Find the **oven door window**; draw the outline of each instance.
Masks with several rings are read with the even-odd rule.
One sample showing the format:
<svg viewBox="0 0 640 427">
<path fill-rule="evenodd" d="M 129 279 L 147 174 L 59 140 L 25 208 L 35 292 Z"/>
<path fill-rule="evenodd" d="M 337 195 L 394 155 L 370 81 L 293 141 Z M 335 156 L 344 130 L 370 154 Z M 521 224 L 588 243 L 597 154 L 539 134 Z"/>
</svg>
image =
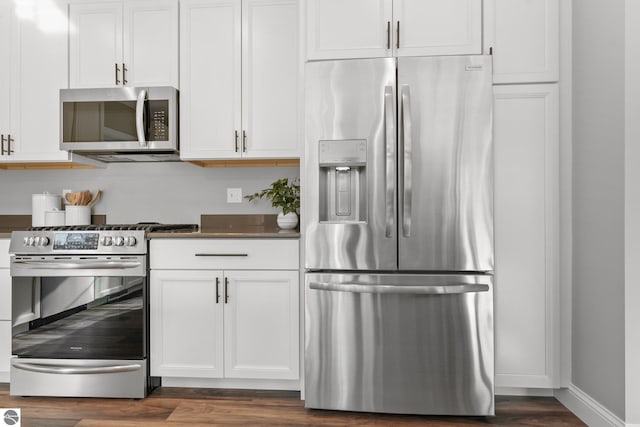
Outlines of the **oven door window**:
<svg viewBox="0 0 640 427">
<path fill-rule="evenodd" d="M 14 307 L 16 297 L 21 300 L 19 306 L 29 308 L 14 314 L 14 323 L 12 343 L 12 354 L 21 357 L 37 358 L 92 359 L 143 359 L 146 355 L 146 282 L 146 277 L 42 277 L 14 279 Z"/>
</svg>

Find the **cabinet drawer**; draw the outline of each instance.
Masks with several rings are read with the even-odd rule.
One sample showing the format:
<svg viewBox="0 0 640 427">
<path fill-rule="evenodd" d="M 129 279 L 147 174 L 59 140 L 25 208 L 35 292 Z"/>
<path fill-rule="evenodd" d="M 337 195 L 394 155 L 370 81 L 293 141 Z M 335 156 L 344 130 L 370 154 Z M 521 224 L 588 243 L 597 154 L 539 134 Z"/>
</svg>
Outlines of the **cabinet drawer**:
<svg viewBox="0 0 640 427">
<path fill-rule="evenodd" d="M 279 239 L 152 239 L 150 243 L 150 264 L 152 269 L 250 269 L 295 270 L 299 268 L 298 240 Z"/>
<path fill-rule="evenodd" d="M 9 254 L 9 245 L 10 239 L 0 239 L 0 268 L 9 268 L 10 255 Z"/>
</svg>

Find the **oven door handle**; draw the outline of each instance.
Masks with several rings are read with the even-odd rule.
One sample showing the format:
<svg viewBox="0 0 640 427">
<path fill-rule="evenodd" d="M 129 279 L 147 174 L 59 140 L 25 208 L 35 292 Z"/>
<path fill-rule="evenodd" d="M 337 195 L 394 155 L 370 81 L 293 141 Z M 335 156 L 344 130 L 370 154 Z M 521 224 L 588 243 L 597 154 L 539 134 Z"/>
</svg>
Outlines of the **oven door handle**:
<svg viewBox="0 0 640 427">
<path fill-rule="evenodd" d="M 98 262 L 94 261 L 84 262 L 54 262 L 52 261 L 14 260 L 13 264 L 19 264 L 41 268 L 54 269 L 131 269 L 140 267 L 141 263 L 137 261 L 102 261 Z"/>
<path fill-rule="evenodd" d="M 47 365 L 31 363 L 13 362 L 12 366 L 18 369 L 34 372 L 45 373 L 69 375 L 78 374 L 104 374 L 130 372 L 138 370 L 143 367 L 139 364 L 116 365 L 97 367 L 77 367 L 61 365 Z"/>
</svg>

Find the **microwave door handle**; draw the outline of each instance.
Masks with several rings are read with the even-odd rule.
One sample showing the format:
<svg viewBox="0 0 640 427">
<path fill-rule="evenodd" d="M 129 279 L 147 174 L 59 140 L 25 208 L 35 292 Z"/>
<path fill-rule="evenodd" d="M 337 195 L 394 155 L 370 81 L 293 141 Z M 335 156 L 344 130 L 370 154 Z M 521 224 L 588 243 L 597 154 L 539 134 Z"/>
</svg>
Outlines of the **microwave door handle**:
<svg viewBox="0 0 640 427">
<path fill-rule="evenodd" d="M 139 91 L 137 96 L 136 109 L 136 127 L 138 140 L 140 147 L 147 147 L 147 142 L 145 138 L 144 125 L 144 105 L 146 100 L 147 90 L 143 89 Z"/>
</svg>

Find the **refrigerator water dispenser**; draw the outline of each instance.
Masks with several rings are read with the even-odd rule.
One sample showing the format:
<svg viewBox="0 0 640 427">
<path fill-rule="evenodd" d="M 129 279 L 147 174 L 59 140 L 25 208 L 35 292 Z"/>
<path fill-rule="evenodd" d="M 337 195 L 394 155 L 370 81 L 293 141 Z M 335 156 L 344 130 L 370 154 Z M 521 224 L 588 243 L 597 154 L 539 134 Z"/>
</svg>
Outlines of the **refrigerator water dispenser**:
<svg viewBox="0 0 640 427">
<path fill-rule="evenodd" d="M 367 194 L 366 187 L 366 161 L 367 157 L 366 140 L 360 139 L 356 140 L 319 140 L 319 166 L 320 170 L 319 191 L 319 222 L 361 222 L 366 221 Z"/>
</svg>

